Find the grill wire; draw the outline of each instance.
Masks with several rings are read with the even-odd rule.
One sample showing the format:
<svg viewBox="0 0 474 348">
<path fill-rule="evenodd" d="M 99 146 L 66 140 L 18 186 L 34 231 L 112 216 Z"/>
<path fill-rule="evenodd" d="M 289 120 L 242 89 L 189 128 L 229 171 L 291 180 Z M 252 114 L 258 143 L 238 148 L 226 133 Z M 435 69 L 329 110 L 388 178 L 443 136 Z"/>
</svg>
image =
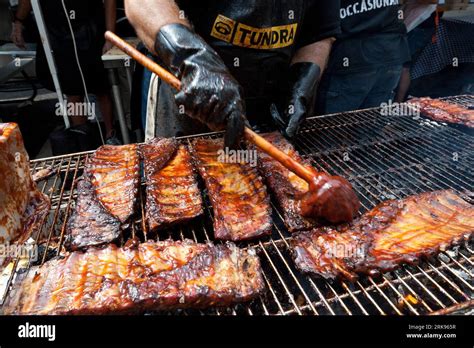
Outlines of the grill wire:
<svg viewBox="0 0 474 348">
<path fill-rule="evenodd" d="M 312 162 L 316 168 L 345 177 L 351 181 L 361 200 L 363 213 L 386 199 L 397 199 L 423 192 L 451 188 L 472 204 L 474 200 L 472 167 L 474 169 L 474 145 L 472 133 L 467 130 L 418 117 L 406 116 L 382 116 L 379 108 L 311 118 L 307 121 L 294 143 L 298 151 Z M 280 211 L 272 201 L 274 226 L 271 238 L 238 245 L 243 248 L 254 248 L 260 257 L 267 289 L 266 294 L 249 304 L 240 304 L 230 308 L 205 310 L 176 310 L 171 314 L 252 315 L 406 315 L 472 313 L 474 306 L 473 267 L 474 257 L 474 244 L 470 242 L 454 247 L 416 265 L 403 267 L 377 277 L 364 276 L 354 283 L 343 281 L 327 281 L 317 277 L 305 275 L 296 270 L 289 253 L 290 234 L 285 228 Z M 17 272 L 26 271 L 33 264 L 40 264 L 64 252 L 63 244 L 66 224 L 75 202 L 75 180 L 80 177 L 84 164 L 91 152 L 31 161 L 32 174 L 44 168 L 54 168 L 55 175 L 37 185 L 51 200 L 52 204 L 50 213 L 39 232 L 32 237 L 39 246 L 38 261 L 14 259 L 4 271 L 0 288 L 0 299 L 4 300 Z M 205 215 L 190 224 L 159 233 L 154 239 L 191 239 L 197 242 L 212 241 L 212 210 L 205 196 Z M 140 209 L 121 243 L 133 236 L 147 241 L 144 219 L 144 191 L 142 186 L 139 199 Z M 470 107 L 474 104 L 474 96 L 459 96 L 445 99 Z M 181 138 L 185 143 L 198 136 Z M 206 134 L 199 137 L 217 137 L 217 134 Z"/>
</svg>

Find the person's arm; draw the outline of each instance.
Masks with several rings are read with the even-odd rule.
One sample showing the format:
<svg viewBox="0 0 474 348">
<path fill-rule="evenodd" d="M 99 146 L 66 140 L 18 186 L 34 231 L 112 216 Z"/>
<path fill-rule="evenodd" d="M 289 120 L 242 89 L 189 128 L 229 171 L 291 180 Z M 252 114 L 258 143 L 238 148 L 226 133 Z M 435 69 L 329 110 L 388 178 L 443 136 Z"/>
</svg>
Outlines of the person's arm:
<svg viewBox="0 0 474 348">
<path fill-rule="evenodd" d="M 336 39 L 333 37 L 328 38 L 301 48 L 297 51 L 292 59 L 291 65 L 302 62 L 310 62 L 316 64 L 321 68 L 321 74 L 324 70 L 327 64 L 331 50 L 333 44 Z"/>
<path fill-rule="evenodd" d="M 335 38 L 340 32 L 340 21 L 339 16 L 340 4 L 338 0 L 316 0 L 308 2 L 302 26 L 302 32 L 298 44 L 299 49 L 295 53 L 292 59 L 288 76 L 288 87 L 286 98 L 280 112 L 276 106 L 272 104 L 271 113 L 277 125 L 287 137 L 294 137 L 298 131 L 300 125 L 308 116 L 312 116 L 318 84 L 322 73 L 326 67 Z"/>
<path fill-rule="evenodd" d="M 107 30 L 113 32 L 115 32 L 116 26 L 116 10 L 117 12 L 116 0 L 104 0 L 105 18 L 106 31 Z"/>
<path fill-rule="evenodd" d="M 139 38 L 140 38 L 150 52 L 157 53 L 155 50 L 155 40 L 160 29 L 165 25 L 177 23 L 187 26 L 190 26 L 186 19 L 180 17 L 179 9 L 174 0 L 125 0 L 125 7 L 126 15 L 129 21 L 135 29 Z"/>
<path fill-rule="evenodd" d="M 108 31 L 115 32 L 116 28 L 116 10 L 117 12 L 116 0 L 104 0 L 105 23 L 106 30 Z M 109 41 L 105 41 L 103 49 L 102 52 L 105 53 L 110 50 L 113 46 Z"/>
<path fill-rule="evenodd" d="M 12 28 L 11 39 L 13 43 L 17 46 L 21 48 L 26 48 L 23 36 L 23 32 L 24 28 L 23 23 L 27 18 L 30 13 L 32 8 L 30 0 L 19 0 L 19 2 L 16 14 L 12 24 Z"/>
<path fill-rule="evenodd" d="M 245 122 L 244 112 L 245 108 L 241 88 L 215 50 L 193 31 L 187 21 L 180 17 L 180 11 L 174 1 L 168 0 L 126 0 L 126 13 L 131 23 L 135 28 L 138 35 L 148 49 L 156 54 L 160 59 L 181 81 L 181 89 L 175 96 L 176 104 L 183 108 L 187 115 L 204 123 L 211 129 L 216 131 L 226 129 L 225 146 L 235 147 L 243 134 Z"/>
</svg>

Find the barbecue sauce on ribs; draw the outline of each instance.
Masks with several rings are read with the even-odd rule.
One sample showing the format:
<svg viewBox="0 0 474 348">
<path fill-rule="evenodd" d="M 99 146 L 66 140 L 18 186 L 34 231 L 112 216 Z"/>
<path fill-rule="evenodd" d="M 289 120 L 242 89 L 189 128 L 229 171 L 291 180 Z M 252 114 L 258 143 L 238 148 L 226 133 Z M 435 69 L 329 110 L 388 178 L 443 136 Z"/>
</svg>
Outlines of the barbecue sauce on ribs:
<svg viewBox="0 0 474 348">
<path fill-rule="evenodd" d="M 354 281 L 359 273 L 374 275 L 395 269 L 402 264 L 416 262 L 419 258 L 429 256 L 472 236 L 474 232 L 474 207 L 451 191 L 447 190 L 420 194 L 400 200 L 390 200 L 382 203 L 350 224 L 342 225 L 336 228 L 318 228 L 311 231 L 298 233 L 290 243 L 296 265 L 300 270 L 327 278 L 346 278 Z"/>
<path fill-rule="evenodd" d="M 223 240 L 240 241 L 252 239 L 271 234 L 272 228 L 271 210 L 270 201 L 266 188 L 256 169 L 246 162 L 236 163 L 230 163 L 223 159 L 219 159 L 219 150 L 224 150 L 224 143 L 222 139 L 196 139 L 191 146 L 191 152 L 199 172 L 205 183 L 214 213 L 214 235 L 216 239 Z"/>
<path fill-rule="evenodd" d="M 259 159 L 258 163 L 260 172 L 264 177 L 267 184 L 276 197 L 278 204 L 282 210 L 285 223 L 290 232 L 306 230 L 322 223 L 326 220 L 332 223 L 337 223 L 351 221 L 358 211 L 360 203 L 350 183 L 343 178 L 330 175 L 316 171 L 307 160 L 303 159 L 291 144 L 279 132 L 275 132 L 262 135 L 265 139 L 299 163 L 314 171 L 315 181 L 310 184 L 289 170 L 280 163 L 262 151 L 257 149 Z M 253 145 L 249 143 L 250 147 L 256 149 Z"/>
<path fill-rule="evenodd" d="M 190 154 L 186 146 L 178 143 L 175 139 L 157 139 L 152 140 L 141 146 L 140 150 L 144 163 L 146 187 L 146 211 L 145 213 L 149 231 L 153 231 L 180 223 L 186 222 L 202 214 L 202 200 L 200 191 L 197 183 L 195 171 Z"/>
<path fill-rule="evenodd" d="M 4 314 L 35 315 L 138 313 L 150 310 L 168 310 L 182 308 L 206 308 L 214 306 L 228 306 L 232 304 L 252 300 L 263 292 L 265 287 L 259 260 L 252 250 L 242 251 L 232 244 L 223 245 L 199 244 L 187 240 L 177 242 L 168 240 L 157 242 L 150 241 L 142 244 L 128 243 L 123 249 L 111 244 L 103 249 L 90 248 L 85 252 L 75 252 L 67 254 L 65 258 L 51 260 L 40 266 L 33 267 L 26 272 L 20 273 L 3 307 Z"/>
</svg>

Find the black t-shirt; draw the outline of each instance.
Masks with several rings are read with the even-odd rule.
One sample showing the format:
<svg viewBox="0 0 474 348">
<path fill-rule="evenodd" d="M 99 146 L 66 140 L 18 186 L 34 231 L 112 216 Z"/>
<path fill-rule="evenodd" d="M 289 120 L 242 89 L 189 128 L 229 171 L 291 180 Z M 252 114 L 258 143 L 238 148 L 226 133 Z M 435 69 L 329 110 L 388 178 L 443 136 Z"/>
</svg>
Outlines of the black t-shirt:
<svg viewBox="0 0 474 348">
<path fill-rule="evenodd" d="M 329 62 L 328 71 L 335 73 L 348 73 L 362 71 L 370 67 L 405 63 L 410 57 L 406 36 L 406 28 L 402 20 L 400 9 L 399 0 L 341 0 L 340 16 L 341 20 L 341 33 L 334 45 Z"/>
<path fill-rule="evenodd" d="M 71 25 L 74 30 L 82 26 L 86 23 L 94 22 L 98 22 L 99 26 L 104 27 L 104 9 L 103 2 L 99 0 L 65 0 L 64 3 L 69 16 Z M 63 30 L 69 33 L 68 23 L 65 17 L 64 9 L 60 0 L 43 0 L 40 2 L 45 23 L 49 31 L 54 30 L 56 31 Z"/>
<path fill-rule="evenodd" d="M 248 107 L 252 99 L 266 99 L 277 96 L 284 83 L 287 71 L 295 51 L 299 48 L 326 38 L 335 36 L 340 33 L 340 28 L 338 14 L 340 0 L 235 0 L 231 1 L 213 0 L 182 0 L 177 2 L 180 8 L 194 26 L 196 32 L 204 38 L 221 56 L 232 73 L 243 87 Z"/>
<path fill-rule="evenodd" d="M 65 4 L 73 31 L 76 47 L 74 47 L 71 33 L 61 0 L 41 0 L 40 3 L 49 40 L 53 52 L 61 86 L 64 93 L 70 95 L 80 95 L 84 94 L 80 72 L 77 65 L 75 53 L 76 49 L 86 83 L 89 92 L 101 92 L 108 89 L 107 75 L 101 60 L 102 50 L 105 41 L 104 37 L 105 27 L 105 16 L 103 2 L 99 0 L 65 0 Z M 54 86 L 46 60 L 45 51 L 40 43 L 38 47 L 36 63 L 37 75 L 44 86 L 49 89 L 54 90 Z"/>
</svg>

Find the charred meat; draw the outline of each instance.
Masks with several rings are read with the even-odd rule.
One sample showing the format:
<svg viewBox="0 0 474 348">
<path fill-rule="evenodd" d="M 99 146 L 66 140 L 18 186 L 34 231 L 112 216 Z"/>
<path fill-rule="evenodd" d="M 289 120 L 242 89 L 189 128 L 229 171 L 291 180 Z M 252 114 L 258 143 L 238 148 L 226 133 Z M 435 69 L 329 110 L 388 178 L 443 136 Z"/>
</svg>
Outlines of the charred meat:
<svg viewBox="0 0 474 348">
<path fill-rule="evenodd" d="M 3 307 L 4 314 L 31 315 L 134 313 L 150 310 L 167 310 L 181 308 L 204 308 L 216 306 L 228 306 L 235 303 L 249 301 L 264 292 L 264 283 L 259 260 L 253 251 L 240 250 L 234 244 L 222 245 L 199 244 L 189 241 L 177 242 L 171 241 L 151 242 L 126 246 L 122 248 L 110 244 L 105 250 L 92 248 L 85 252 L 76 252 L 69 254 L 63 259 L 52 260 L 38 267 L 33 267 L 19 276 Z"/>
<path fill-rule="evenodd" d="M 141 146 L 141 152 L 144 162 L 146 185 L 146 218 L 149 230 L 152 231 L 179 223 L 184 223 L 202 214 L 202 200 L 190 154 L 185 145 L 180 145 L 175 139 L 155 139 Z"/>
<path fill-rule="evenodd" d="M 262 151 L 258 150 L 258 164 L 260 172 L 264 177 L 269 188 L 274 194 L 278 204 L 282 210 L 285 223 L 290 232 L 310 229 L 316 225 L 318 221 L 303 216 L 300 205 L 300 198 L 304 196 L 309 190 L 309 184 L 295 174 L 290 171 L 277 161 Z M 261 135 L 266 139 L 282 151 L 303 165 L 310 165 L 307 161 L 302 158 L 291 144 L 278 132 Z"/>
<path fill-rule="evenodd" d="M 441 100 L 433 99 L 428 97 L 424 98 L 415 98 L 410 100 L 409 103 L 417 106 L 422 114 L 436 121 L 440 121 L 449 123 L 460 124 L 470 127 L 474 127 L 474 110 L 470 110 L 460 105 L 454 103 Z"/>
<path fill-rule="evenodd" d="M 265 187 L 256 169 L 246 162 L 232 163 L 224 158 L 218 158 L 224 156 L 224 147 L 222 139 L 198 139 L 192 142 L 191 151 L 196 163 L 198 170 L 206 185 L 214 213 L 214 234 L 216 239 L 224 240 L 239 241 L 251 239 L 270 234 L 272 228 L 270 200 Z"/>
<path fill-rule="evenodd" d="M 86 165 L 85 171 L 85 175 L 90 178 L 96 197 L 109 213 L 117 218 L 121 223 L 125 223 L 133 213 L 138 192 L 139 178 L 139 158 L 137 150 L 137 145 L 114 146 L 106 145 L 102 146 L 91 156 Z"/>
<path fill-rule="evenodd" d="M 121 224 L 119 220 L 108 212 L 100 203 L 97 199 L 93 188 L 89 178 L 86 174 L 77 184 L 77 190 L 78 196 L 76 202 L 76 206 L 74 211 L 68 222 L 66 240 L 65 242 L 69 249 L 74 250 L 105 244 L 112 242 L 119 238 L 121 234 Z"/>
<path fill-rule="evenodd" d="M 335 228 L 321 228 L 297 234 L 291 243 L 292 250 L 297 267 L 304 272 L 316 274 L 326 278 L 346 278 L 350 280 L 357 280 L 357 272 L 372 275 L 392 270 L 405 263 L 415 263 L 419 258 L 428 256 L 470 237 L 474 232 L 474 207 L 451 191 L 447 190 L 416 195 L 400 200 L 392 200 L 384 202 L 352 223 Z"/>
<path fill-rule="evenodd" d="M 78 183 L 77 190 L 78 195 L 75 208 L 68 222 L 66 240 L 66 244 L 71 250 L 75 250 L 109 243 L 114 241 L 120 237 L 122 228 L 133 213 L 138 192 L 139 178 L 139 158 L 136 145 L 114 146 L 105 145 L 99 148 L 89 159 L 86 164 L 83 176 Z"/>
</svg>

